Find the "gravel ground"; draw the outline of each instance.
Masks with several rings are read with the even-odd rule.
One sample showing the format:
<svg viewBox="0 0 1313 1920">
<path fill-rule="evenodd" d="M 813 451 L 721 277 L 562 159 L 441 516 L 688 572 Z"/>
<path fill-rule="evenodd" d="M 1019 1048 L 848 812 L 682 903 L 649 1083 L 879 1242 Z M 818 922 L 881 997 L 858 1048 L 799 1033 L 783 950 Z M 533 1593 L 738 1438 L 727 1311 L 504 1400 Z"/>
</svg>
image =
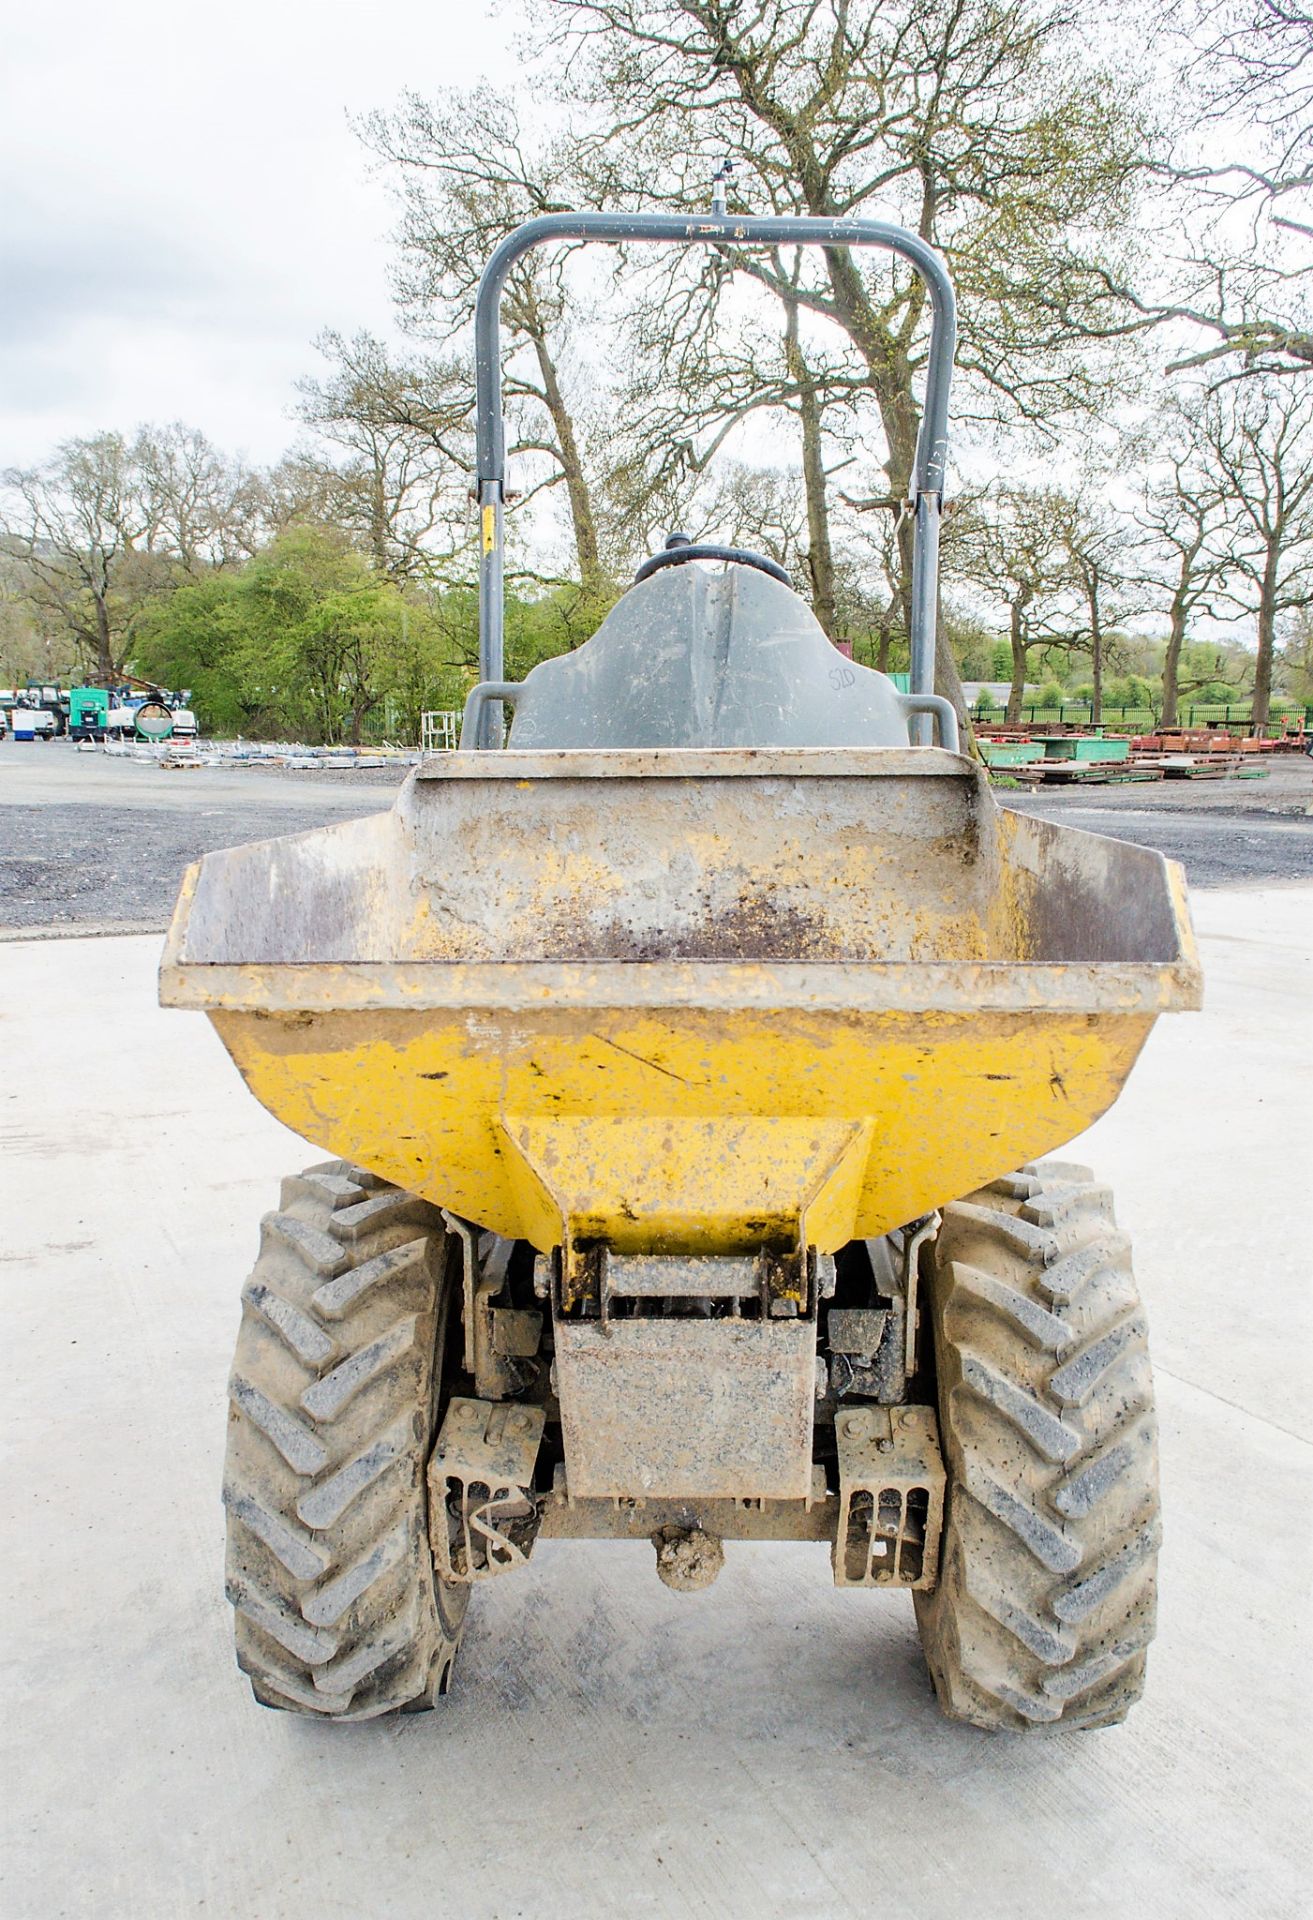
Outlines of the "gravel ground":
<svg viewBox="0 0 1313 1920">
<path fill-rule="evenodd" d="M 297 831 L 386 807 L 406 769 L 313 774 L 278 769 L 165 772 L 153 766 L 81 754 L 59 741 L 46 746 L 7 745 L 0 755 L 0 933 L 20 937 L 46 933 L 164 929 L 186 865 L 211 849 Z M 1004 790 L 1003 803 L 1074 826 L 1150 846 L 1182 862 L 1195 887 L 1313 880 L 1313 763 L 1293 756 L 1276 764 L 1270 778 L 1112 787 L 1032 796 Z"/>
<path fill-rule="evenodd" d="M 43 746 L 8 744 L 0 754 L 0 934 L 162 930 L 168 923 L 185 867 L 209 850 L 298 831 L 388 807 L 406 768 L 311 774 L 271 768 L 172 771 L 97 754 L 81 754 L 62 741 Z"/>
<path fill-rule="evenodd" d="M 301 830 L 321 823 L 301 808 L 261 809 L 256 818 L 249 808 L 223 807 L 190 812 L 71 804 L 4 808 L 0 813 L 0 927 L 11 930 L 150 930 L 167 925 L 185 868 L 203 853 L 226 846 Z M 376 811 L 377 801 L 359 811 Z"/>
<path fill-rule="evenodd" d="M 1263 777 L 1211 779 L 1049 790 L 1037 795 L 1000 789 L 1000 803 L 1074 827 L 1153 848 L 1183 864 L 1194 888 L 1268 884 L 1313 879 L 1313 763 L 1304 755 L 1284 755 L 1268 760 Z"/>
<path fill-rule="evenodd" d="M 1021 809 L 1071 827 L 1150 847 L 1184 864 L 1190 884 L 1197 888 L 1313 881 L 1313 817 L 1304 819 L 1261 813 L 1251 808 L 1210 806 L 1207 810 L 1149 810 L 1029 802 Z"/>
</svg>

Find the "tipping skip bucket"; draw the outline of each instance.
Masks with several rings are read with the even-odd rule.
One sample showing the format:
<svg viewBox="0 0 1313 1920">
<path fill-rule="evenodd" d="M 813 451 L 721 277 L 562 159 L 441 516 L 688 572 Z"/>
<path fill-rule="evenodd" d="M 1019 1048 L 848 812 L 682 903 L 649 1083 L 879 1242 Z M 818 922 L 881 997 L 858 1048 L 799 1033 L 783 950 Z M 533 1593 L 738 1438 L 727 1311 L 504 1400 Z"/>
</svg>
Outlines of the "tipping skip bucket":
<svg viewBox="0 0 1313 1920">
<path fill-rule="evenodd" d="M 619 1250 L 737 1251 L 773 1241 L 828 1250 L 893 1228 L 1067 1142 L 1112 1104 L 1158 1013 L 1199 1005 L 1200 981 L 1180 869 L 1154 852 L 999 809 L 972 762 L 940 749 L 657 750 L 456 753 L 421 765 L 387 814 L 210 854 L 189 872 L 171 929 L 160 979 L 164 1003 L 206 1010 L 255 1095 L 284 1123 L 321 1147 L 488 1228 L 546 1248 L 595 1235 Z"/>
</svg>

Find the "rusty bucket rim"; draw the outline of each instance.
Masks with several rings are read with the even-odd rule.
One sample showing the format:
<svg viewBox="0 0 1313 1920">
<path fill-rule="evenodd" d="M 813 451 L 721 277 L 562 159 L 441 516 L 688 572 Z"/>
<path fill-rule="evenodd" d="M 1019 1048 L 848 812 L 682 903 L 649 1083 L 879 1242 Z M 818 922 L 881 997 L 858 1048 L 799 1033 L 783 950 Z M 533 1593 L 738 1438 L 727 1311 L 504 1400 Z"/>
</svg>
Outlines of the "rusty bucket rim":
<svg viewBox="0 0 1313 1920">
<path fill-rule="evenodd" d="M 938 747 L 652 748 L 505 749 L 498 751 L 455 750 L 431 754 L 422 759 L 412 776 L 416 781 L 479 780 L 662 778 L 678 779 L 804 777 L 896 778 L 909 776 L 986 781 L 984 769 L 968 757 Z"/>
</svg>

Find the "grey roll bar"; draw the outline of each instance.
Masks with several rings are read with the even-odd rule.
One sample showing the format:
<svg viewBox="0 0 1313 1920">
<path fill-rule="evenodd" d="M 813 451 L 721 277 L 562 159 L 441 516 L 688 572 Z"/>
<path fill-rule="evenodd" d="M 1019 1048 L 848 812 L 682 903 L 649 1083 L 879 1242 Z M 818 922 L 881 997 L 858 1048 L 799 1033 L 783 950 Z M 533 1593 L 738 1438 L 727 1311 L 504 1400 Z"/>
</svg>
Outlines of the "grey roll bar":
<svg viewBox="0 0 1313 1920">
<path fill-rule="evenodd" d="M 480 682 L 470 691 L 465 704 L 458 743 L 460 749 L 475 748 L 479 740 L 484 713 L 492 702 L 516 705 L 524 690 L 525 682 Z M 948 700 L 935 694 L 909 694 L 897 696 L 905 714 L 929 716 L 933 721 L 939 745 L 954 753 L 960 752 L 958 720 L 956 711 Z"/>
<path fill-rule="evenodd" d="M 917 235 L 896 225 L 879 221 L 787 216 L 748 217 L 728 214 L 715 205 L 712 211 L 693 214 L 641 213 L 554 213 L 528 220 L 504 239 L 491 254 L 478 286 L 475 319 L 477 422 L 477 497 L 480 527 L 479 682 L 504 684 L 503 518 L 505 497 L 505 438 L 501 388 L 500 307 L 505 278 L 516 261 L 533 248 L 562 238 L 615 243 L 630 241 L 717 246 L 875 246 L 896 253 L 913 264 L 929 290 L 932 318 L 925 396 L 912 482 L 915 531 L 910 648 L 910 689 L 913 696 L 933 696 L 938 582 L 938 550 L 947 448 L 948 401 L 956 339 L 956 300 L 942 255 Z M 476 745 L 483 749 L 502 742 L 501 705 L 494 695 L 479 704 Z"/>
</svg>

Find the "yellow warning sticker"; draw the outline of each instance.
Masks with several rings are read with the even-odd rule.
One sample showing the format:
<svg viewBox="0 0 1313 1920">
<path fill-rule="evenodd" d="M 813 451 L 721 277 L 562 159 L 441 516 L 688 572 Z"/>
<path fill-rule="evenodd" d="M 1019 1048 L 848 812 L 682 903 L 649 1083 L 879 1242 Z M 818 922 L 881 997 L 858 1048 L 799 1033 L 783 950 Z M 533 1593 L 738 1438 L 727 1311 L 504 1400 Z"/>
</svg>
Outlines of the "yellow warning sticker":
<svg viewBox="0 0 1313 1920">
<path fill-rule="evenodd" d="M 485 504 L 482 509 L 482 547 L 484 553 L 491 553 L 496 545 L 496 510 L 494 504 Z"/>
</svg>

